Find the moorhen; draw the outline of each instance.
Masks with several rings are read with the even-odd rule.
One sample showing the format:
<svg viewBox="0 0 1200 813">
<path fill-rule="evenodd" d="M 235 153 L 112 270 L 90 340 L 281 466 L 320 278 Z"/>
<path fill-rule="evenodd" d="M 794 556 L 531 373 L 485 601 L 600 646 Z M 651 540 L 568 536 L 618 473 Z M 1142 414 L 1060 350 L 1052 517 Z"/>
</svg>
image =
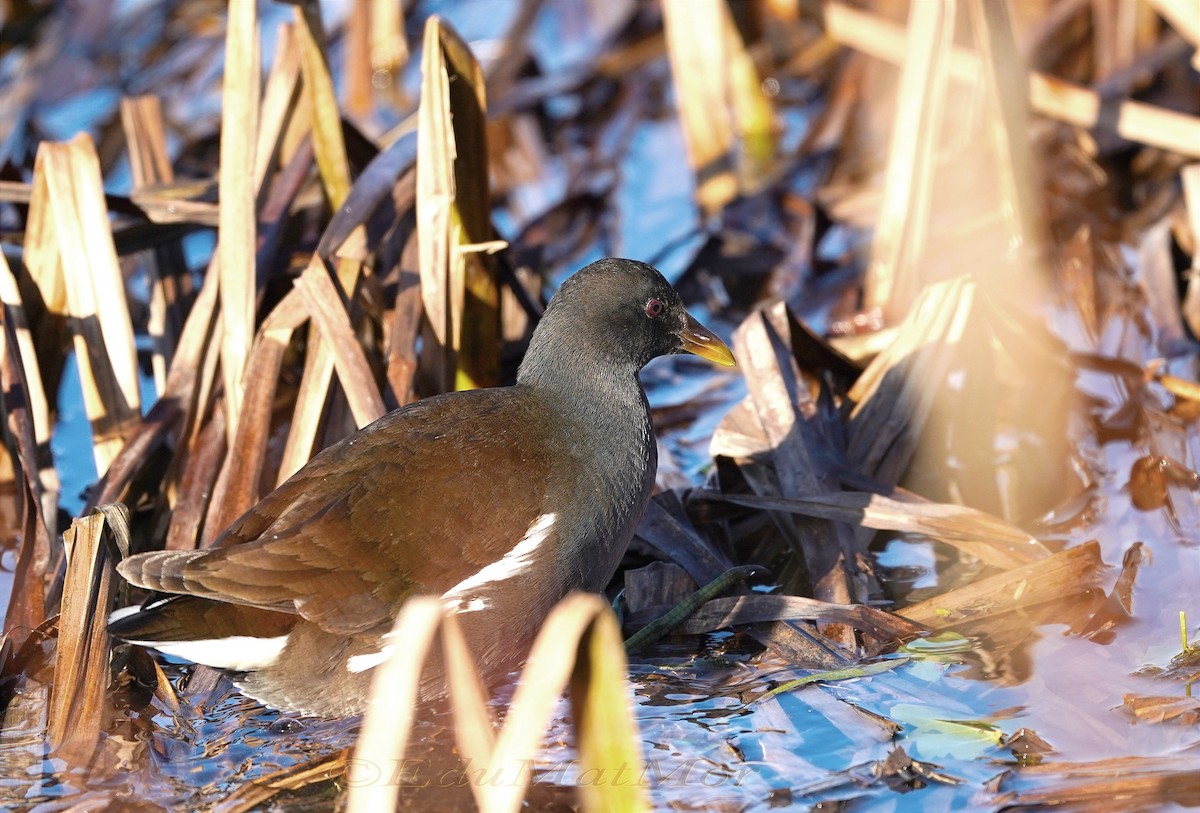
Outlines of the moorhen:
<svg viewBox="0 0 1200 813">
<path fill-rule="evenodd" d="M 384 638 L 406 597 L 434 593 L 459 619 L 485 678 L 498 678 L 521 663 L 549 610 L 571 590 L 600 591 L 612 577 L 646 507 L 655 478 L 656 448 L 646 399 L 636 375 L 647 362 L 659 355 L 690 352 L 726 366 L 734 363 L 729 348 L 687 313 L 678 295 L 657 270 L 641 262 L 605 258 L 579 271 L 562 283 L 535 329 L 514 386 L 444 394 L 399 408 L 322 452 L 229 527 L 211 550 L 147 552 L 126 558 L 117 569 L 134 586 L 172 595 L 113 612 L 109 628 L 113 636 L 188 660 L 241 673 L 234 681 L 244 693 L 272 707 L 316 716 L 360 714 L 368 703 L 371 672 L 392 650 Z M 421 697 L 431 700 L 443 692 L 439 669 L 427 670 Z"/>
</svg>

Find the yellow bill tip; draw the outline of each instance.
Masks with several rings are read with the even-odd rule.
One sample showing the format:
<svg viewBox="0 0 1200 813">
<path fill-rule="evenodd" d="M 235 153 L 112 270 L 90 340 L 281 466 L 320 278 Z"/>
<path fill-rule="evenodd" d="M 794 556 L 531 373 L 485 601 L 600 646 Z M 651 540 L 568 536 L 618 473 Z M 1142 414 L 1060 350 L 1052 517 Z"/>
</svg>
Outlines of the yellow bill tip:
<svg viewBox="0 0 1200 813">
<path fill-rule="evenodd" d="M 691 353 L 723 366 L 736 366 L 736 360 L 727 345 L 710 330 L 702 325 L 689 314 L 684 329 L 681 334 L 682 350 Z"/>
</svg>

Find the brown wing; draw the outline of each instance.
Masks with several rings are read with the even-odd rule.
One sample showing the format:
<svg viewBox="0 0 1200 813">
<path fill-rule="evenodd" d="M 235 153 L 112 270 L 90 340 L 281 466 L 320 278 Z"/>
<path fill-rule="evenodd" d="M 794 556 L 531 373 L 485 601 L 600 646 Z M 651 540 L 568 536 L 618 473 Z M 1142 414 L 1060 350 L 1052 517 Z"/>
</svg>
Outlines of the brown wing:
<svg viewBox="0 0 1200 813">
<path fill-rule="evenodd" d="M 400 602 L 414 592 L 440 594 L 513 548 L 538 517 L 556 465 L 556 439 L 546 435 L 547 414 L 541 402 L 518 388 L 458 393 L 425 400 L 392 413 L 322 453 L 233 524 L 221 538 L 229 545 L 212 551 L 134 556 L 122 563 L 121 573 L 138 586 L 300 614 L 331 632 L 352 634 L 390 623 Z"/>
</svg>

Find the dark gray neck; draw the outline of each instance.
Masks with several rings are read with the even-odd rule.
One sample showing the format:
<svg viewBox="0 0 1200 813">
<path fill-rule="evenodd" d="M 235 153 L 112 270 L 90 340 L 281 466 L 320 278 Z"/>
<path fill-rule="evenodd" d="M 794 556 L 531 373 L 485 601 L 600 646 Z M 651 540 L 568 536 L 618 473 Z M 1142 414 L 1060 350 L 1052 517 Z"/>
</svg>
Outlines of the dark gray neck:
<svg viewBox="0 0 1200 813">
<path fill-rule="evenodd" d="M 633 363 L 621 368 L 591 354 L 570 352 L 551 356 L 528 354 L 518 373 L 517 384 L 534 390 L 562 416 L 562 426 L 569 427 L 575 441 L 570 445 L 580 447 L 589 458 L 611 464 L 614 471 L 627 475 L 631 472 L 629 458 L 636 455 L 640 459 L 653 440 L 648 405 Z"/>
<path fill-rule="evenodd" d="M 630 473 L 629 456 L 636 455 L 641 458 L 653 440 L 647 401 L 637 376 L 640 364 L 606 357 L 587 343 L 587 337 L 568 335 L 553 346 L 538 343 L 547 333 L 536 333 L 518 373 L 517 384 L 537 391 L 562 417 L 564 426 L 570 426 L 577 445 L 592 459 L 605 459 L 618 472 Z"/>
<path fill-rule="evenodd" d="M 626 389 L 631 385 L 637 389 L 637 374 L 645 362 L 617 355 L 622 348 L 609 347 L 603 338 L 591 336 L 564 324 L 556 330 L 549 329 L 548 321 L 554 321 L 556 315 L 549 312 L 533 335 L 517 376 L 517 383 L 537 387 L 548 387 L 566 391 L 579 384 L 618 385 Z"/>
<path fill-rule="evenodd" d="M 591 352 L 574 352 L 569 341 L 536 354 L 532 345 L 519 372 L 518 385 L 537 391 L 562 419 L 557 426 L 564 431 L 563 446 L 583 470 L 575 479 L 575 492 L 566 498 L 579 510 L 572 517 L 562 517 L 567 545 L 561 552 L 561 563 L 569 568 L 584 568 L 571 576 L 586 590 L 601 590 L 616 567 L 643 512 L 654 482 L 657 456 L 647 401 L 637 377 L 637 366 L 631 363 L 622 367 Z"/>
</svg>

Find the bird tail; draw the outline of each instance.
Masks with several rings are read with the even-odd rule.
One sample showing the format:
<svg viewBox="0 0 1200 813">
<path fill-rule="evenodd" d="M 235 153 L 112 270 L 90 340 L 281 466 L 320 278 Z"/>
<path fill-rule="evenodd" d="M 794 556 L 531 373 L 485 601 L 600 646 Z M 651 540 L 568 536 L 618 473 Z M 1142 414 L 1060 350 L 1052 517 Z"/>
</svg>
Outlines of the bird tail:
<svg viewBox="0 0 1200 813">
<path fill-rule="evenodd" d="M 108 631 L 117 638 L 191 661 L 219 668 L 241 671 L 265 668 L 278 658 L 298 620 L 297 616 L 190 596 L 172 596 L 144 606 L 125 607 L 114 611 L 109 618 Z"/>
<path fill-rule="evenodd" d="M 211 551 L 156 551 L 131 556 L 120 562 L 117 567 L 118 572 L 131 584 L 149 590 L 174 594 L 187 593 L 191 589 L 184 573 L 188 564 L 211 553 Z"/>
</svg>

